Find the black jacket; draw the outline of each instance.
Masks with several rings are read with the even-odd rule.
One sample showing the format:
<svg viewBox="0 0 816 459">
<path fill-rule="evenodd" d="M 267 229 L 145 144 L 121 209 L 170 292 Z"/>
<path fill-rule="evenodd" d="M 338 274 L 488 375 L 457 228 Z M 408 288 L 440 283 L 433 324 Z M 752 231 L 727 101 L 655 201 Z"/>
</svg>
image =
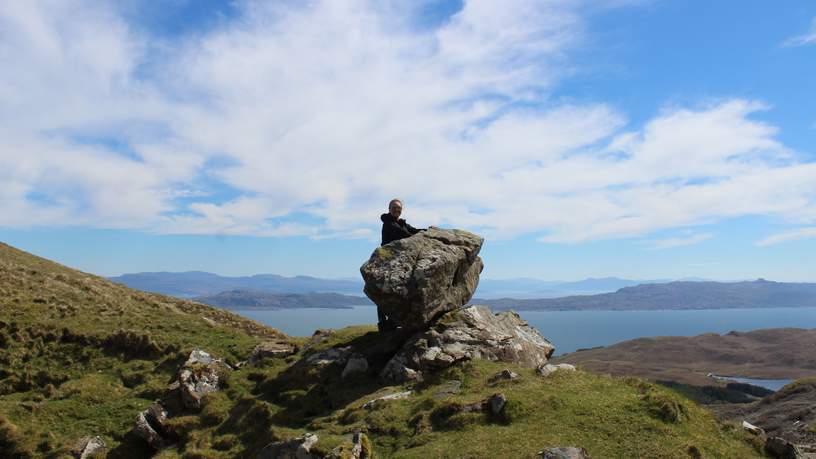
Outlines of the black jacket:
<svg viewBox="0 0 816 459">
<path fill-rule="evenodd" d="M 409 237 L 412 235 L 425 230 L 415 228 L 410 225 L 403 219 L 397 219 L 389 213 L 381 214 L 381 219 L 383 223 L 382 232 L 382 246 L 390 242 Z"/>
</svg>

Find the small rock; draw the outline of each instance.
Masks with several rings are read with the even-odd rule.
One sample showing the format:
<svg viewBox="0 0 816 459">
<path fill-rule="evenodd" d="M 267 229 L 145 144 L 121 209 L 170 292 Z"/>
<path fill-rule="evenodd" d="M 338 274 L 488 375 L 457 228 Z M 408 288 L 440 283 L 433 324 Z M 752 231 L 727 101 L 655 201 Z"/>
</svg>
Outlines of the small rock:
<svg viewBox="0 0 816 459">
<path fill-rule="evenodd" d="M 434 397 L 438 399 L 444 398 L 448 396 L 454 395 L 460 392 L 461 388 L 462 382 L 458 380 L 448 380 L 450 381 L 445 381 L 440 385 L 438 391 L 435 393 Z"/>
<path fill-rule="evenodd" d="M 341 375 L 343 379 L 356 374 L 365 373 L 369 367 L 367 359 L 361 355 L 354 355 L 349 358 L 343 371 Z"/>
<path fill-rule="evenodd" d="M 390 401 L 402 399 L 409 397 L 413 392 L 411 390 L 402 392 L 386 395 L 373 400 L 367 402 L 362 405 L 363 408 L 368 409 L 376 408 L 378 406 L 383 403 Z"/>
<path fill-rule="evenodd" d="M 536 372 L 541 376 L 546 377 L 555 372 L 561 370 L 571 371 L 575 371 L 576 367 L 573 365 L 563 363 L 565 364 L 547 364 L 537 367 Z"/>
<path fill-rule="evenodd" d="M 206 365 L 210 364 L 214 360 L 210 354 L 202 350 L 198 349 L 194 349 L 189 356 L 183 367 L 188 367 L 192 366 L 196 364 Z"/>
<path fill-rule="evenodd" d="M 586 450 L 578 447 L 558 447 L 556 448 L 548 448 L 538 453 L 541 459 L 591 459 Z"/>
<path fill-rule="evenodd" d="M 332 348 L 308 356 L 305 360 L 307 363 L 316 366 L 325 366 L 337 363 L 338 364 L 345 364 L 351 351 L 351 346 L 346 347 Z"/>
<path fill-rule="evenodd" d="M 797 446 L 790 442 L 780 437 L 771 437 L 766 440 L 764 447 L 765 452 L 772 457 L 778 459 L 803 459 L 805 456 Z"/>
<path fill-rule="evenodd" d="M 365 434 L 359 432 L 352 435 L 352 446 L 350 450 L 344 445 L 341 445 L 333 449 L 324 459 L 369 459 L 373 457 L 371 443 Z"/>
<path fill-rule="evenodd" d="M 490 413 L 495 416 L 499 416 L 502 415 L 507 403 L 507 400 L 504 394 L 498 393 L 489 397 L 486 401 L 486 405 Z"/>
<path fill-rule="evenodd" d="M 254 363 L 269 358 L 280 358 L 289 356 L 297 352 L 297 348 L 289 343 L 264 342 L 257 345 L 253 350 L 250 356 L 250 362 Z"/>
<path fill-rule="evenodd" d="M 760 436 L 765 434 L 764 430 L 761 428 L 747 422 L 748 421 L 743 421 L 742 424 L 743 429 L 755 435 Z"/>
<path fill-rule="evenodd" d="M 166 446 L 166 442 L 160 433 L 157 431 L 158 427 L 155 427 L 151 424 L 150 419 L 149 409 L 138 413 L 133 430 L 134 434 L 145 440 L 151 447 L 158 450 Z"/>
<path fill-rule="evenodd" d="M 71 454 L 78 459 L 89 459 L 106 448 L 106 445 L 100 436 L 87 436 L 80 439 L 71 450 Z"/>
<path fill-rule="evenodd" d="M 311 449 L 319 440 L 317 435 L 313 434 L 305 434 L 305 435 L 284 441 L 272 443 L 264 447 L 258 454 L 257 459 L 321 459 L 315 454 L 311 453 Z"/>
<path fill-rule="evenodd" d="M 513 380 L 520 378 L 518 374 L 508 369 L 505 369 L 490 378 L 488 381 L 490 384 L 494 384 L 500 381 Z"/>
</svg>

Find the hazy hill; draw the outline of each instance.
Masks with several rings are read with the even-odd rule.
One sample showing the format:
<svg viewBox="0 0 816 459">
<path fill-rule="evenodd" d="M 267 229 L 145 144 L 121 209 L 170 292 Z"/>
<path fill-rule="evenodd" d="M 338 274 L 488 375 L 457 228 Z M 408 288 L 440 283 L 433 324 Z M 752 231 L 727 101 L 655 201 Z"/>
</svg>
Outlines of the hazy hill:
<svg viewBox="0 0 816 459">
<path fill-rule="evenodd" d="M 649 310 L 672 309 L 719 309 L 742 308 L 805 307 L 816 307 L 816 283 L 786 283 L 757 280 L 756 281 L 727 283 L 706 281 L 702 282 L 681 281 L 658 284 L 647 284 L 622 288 L 615 292 L 595 295 L 572 296 L 560 298 L 526 299 L 503 298 L 499 299 L 473 299 L 472 304 L 486 304 L 497 310 L 509 309 L 522 310 Z"/>
<path fill-rule="evenodd" d="M 215 294 L 226 291 L 235 290 L 263 291 L 273 293 L 333 293 L 353 295 L 362 295 L 363 283 L 355 279 L 328 279 L 306 276 L 287 277 L 271 274 L 237 277 L 228 277 L 200 271 L 188 272 L 153 272 L 126 274 L 109 278 L 114 281 L 137 289 L 181 297 L 195 297 Z M 634 280 L 609 277 L 605 278 L 592 278 L 571 282 L 548 281 L 531 278 L 481 279 L 476 295 L 483 298 L 550 298 L 581 294 L 592 294 L 612 292 L 624 287 L 648 283 L 667 282 L 663 280 Z"/>
<path fill-rule="evenodd" d="M 173 272 L 152 272 L 128 274 L 109 278 L 113 281 L 135 289 L 183 297 L 192 297 L 210 295 L 232 290 L 246 290 L 263 291 L 279 293 L 301 293 L 320 292 L 358 295 L 362 293 L 362 282 L 343 279 L 326 279 L 307 276 L 288 277 L 271 274 L 262 274 L 250 276 L 230 277 L 199 271 L 177 273 Z"/>
<path fill-rule="evenodd" d="M 338 308 L 342 309 L 362 305 L 374 305 L 368 298 L 334 293 L 274 293 L 259 291 L 233 290 L 212 295 L 197 297 L 195 301 L 214 306 L 229 309 L 277 309 L 300 308 Z"/>
<path fill-rule="evenodd" d="M 311 432 L 320 436 L 312 451 L 323 457 L 335 448 L 349 445 L 349 433 L 366 432 L 377 458 L 532 457 L 544 447 L 581 445 L 594 457 L 762 457 L 746 435 L 731 426 L 719 424 L 710 413 L 674 391 L 636 379 L 621 380 L 584 372 L 557 372 L 544 379 L 529 369 L 478 360 L 458 364 L 419 383 L 385 387 L 375 376 L 385 362 L 371 361 L 372 369 L 348 379 L 341 378 L 342 365 L 295 365 L 317 354 L 377 352 L 378 333 L 371 327 L 353 327 L 317 335 L 310 340 L 289 338 L 276 331 L 227 312 L 190 301 L 141 292 L 54 263 L 0 244 L 0 458 L 63 458 L 81 436 L 100 436 L 108 446 L 103 458 L 142 458 L 154 455 L 143 440 L 130 433 L 137 415 L 166 393 L 192 348 L 202 348 L 234 367 L 220 376 L 220 390 L 204 395 L 199 408 L 173 412 L 164 425 L 175 444 L 155 455 L 161 458 L 254 458 L 266 444 Z M 300 347 L 295 355 L 247 362 L 255 345 L 263 341 L 289 342 Z M 484 413 L 462 411 L 500 391 L 508 403 L 500 419 Z M 513 381 L 490 382 L 491 377 L 506 367 L 521 375 Z M 407 398 L 365 405 L 377 397 L 411 389 Z"/>
</svg>

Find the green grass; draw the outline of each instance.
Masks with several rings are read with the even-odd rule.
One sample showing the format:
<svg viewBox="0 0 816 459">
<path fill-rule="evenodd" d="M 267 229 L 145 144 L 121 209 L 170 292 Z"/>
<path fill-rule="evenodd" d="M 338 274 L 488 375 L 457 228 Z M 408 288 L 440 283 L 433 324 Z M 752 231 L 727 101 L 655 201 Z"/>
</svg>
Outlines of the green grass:
<svg viewBox="0 0 816 459">
<path fill-rule="evenodd" d="M 717 423 L 709 413 L 674 390 L 635 379 L 617 379 L 581 372 L 558 372 L 544 379 L 532 370 L 478 360 L 446 370 L 414 388 L 412 397 L 380 404 L 372 409 L 361 408 L 365 402 L 386 394 L 407 390 L 407 386 L 384 387 L 375 377 L 386 353 L 373 326 L 359 326 L 334 331 L 322 342 L 288 359 L 273 359 L 242 367 L 226 376 L 223 390 L 205 397 L 200 411 L 181 413 L 170 421 L 179 446 L 159 452 L 157 458 L 219 458 L 254 457 L 266 444 L 310 432 L 319 434 L 318 452 L 351 447 L 350 435 L 357 430 L 366 433 L 377 457 L 427 458 L 432 457 L 532 457 L 542 448 L 556 446 L 584 446 L 594 458 L 762 457 L 740 429 Z M 143 441 L 129 434 L 135 416 L 161 395 L 190 350 L 197 346 L 232 363 L 247 359 L 254 345 L 265 339 L 286 340 L 302 347 L 307 339 L 286 337 L 275 331 L 229 313 L 191 302 L 135 291 L 0 245 L 0 457 L 63 457 L 78 438 L 99 434 L 109 446 L 107 457 L 144 457 L 150 453 Z M 342 381 L 340 365 L 318 368 L 295 363 L 303 356 L 342 345 L 369 356 L 372 370 Z M 504 415 L 494 419 L 482 413 L 458 413 L 457 407 L 478 402 L 499 391 L 509 399 Z M 489 384 L 488 379 L 505 367 L 521 375 L 521 379 Z M 449 379 L 462 381 L 460 393 L 439 398 L 436 393 Z"/>
</svg>

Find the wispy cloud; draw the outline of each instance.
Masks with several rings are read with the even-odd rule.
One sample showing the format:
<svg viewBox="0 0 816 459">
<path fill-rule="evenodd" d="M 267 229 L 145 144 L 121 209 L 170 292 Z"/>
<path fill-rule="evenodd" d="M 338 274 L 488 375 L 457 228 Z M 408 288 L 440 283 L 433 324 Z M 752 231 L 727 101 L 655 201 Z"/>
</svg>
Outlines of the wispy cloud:
<svg viewBox="0 0 816 459">
<path fill-rule="evenodd" d="M 810 29 L 805 33 L 801 35 L 793 37 L 787 40 L 783 44 L 783 46 L 802 46 L 816 44 L 816 18 L 814 18 L 811 23 Z"/>
<path fill-rule="evenodd" d="M 112 4 L 67 0 L 59 2 L 11 2 L 0 11 L 0 208 L 0 226 L 60 225 L 129 228 L 158 232 L 327 237 L 369 237 L 377 231 L 378 215 L 393 196 L 403 197 L 411 223 L 468 227 L 497 238 L 540 233 L 550 243 L 645 235 L 655 231 L 747 215 L 773 215 L 806 225 L 816 222 L 816 164 L 800 160 L 777 137 L 778 128 L 754 115 L 770 108 L 755 100 L 725 99 L 699 107 L 669 107 L 641 125 L 628 125 L 625 112 L 605 101 L 564 103 L 554 96 L 571 71 L 570 55 L 590 35 L 583 15 L 590 3 L 516 0 L 512 3 L 471 0 L 449 19 L 431 27 L 418 27 L 410 7 L 389 2 L 343 1 L 240 3 L 238 16 L 200 34 L 178 38 L 155 37 L 131 26 Z"/>
<path fill-rule="evenodd" d="M 650 248 L 654 250 L 660 250 L 673 248 L 677 247 L 694 245 L 712 238 L 712 234 L 699 234 L 691 236 L 676 238 L 672 238 L 650 241 Z"/>
<path fill-rule="evenodd" d="M 769 246 L 791 241 L 816 238 L 816 227 L 804 227 L 772 235 L 757 242 L 757 246 Z"/>
</svg>

